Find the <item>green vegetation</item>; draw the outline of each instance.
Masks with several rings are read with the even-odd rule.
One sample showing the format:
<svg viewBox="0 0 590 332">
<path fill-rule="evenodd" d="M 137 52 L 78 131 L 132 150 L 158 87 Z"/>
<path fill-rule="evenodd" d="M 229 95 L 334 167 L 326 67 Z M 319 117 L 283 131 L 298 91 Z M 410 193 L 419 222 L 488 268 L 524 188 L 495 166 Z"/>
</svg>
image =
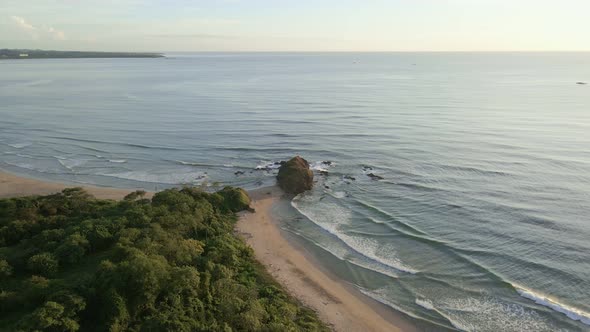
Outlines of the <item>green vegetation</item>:
<svg viewBox="0 0 590 332">
<path fill-rule="evenodd" d="M 120 52 L 91 52 L 69 51 L 29 50 L 31 49 L 0 49 L 0 59 L 33 59 L 56 58 L 156 58 L 163 57 L 163 54 L 153 53 L 142 53 Z"/>
<path fill-rule="evenodd" d="M 151 200 L 143 198 L 144 192 L 131 193 L 123 201 L 97 200 L 79 188 L 68 189 L 51 196 L 4 199 L 0 201 L 0 331 L 289 331 L 327 331 L 314 313 L 291 298 L 275 283 L 254 258 L 252 250 L 234 234 L 235 212 L 249 207 L 249 197 L 245 191 L 228 187 L 213 195 L 193 188 L 167 190 L 156 194 Z"/>
</svg>

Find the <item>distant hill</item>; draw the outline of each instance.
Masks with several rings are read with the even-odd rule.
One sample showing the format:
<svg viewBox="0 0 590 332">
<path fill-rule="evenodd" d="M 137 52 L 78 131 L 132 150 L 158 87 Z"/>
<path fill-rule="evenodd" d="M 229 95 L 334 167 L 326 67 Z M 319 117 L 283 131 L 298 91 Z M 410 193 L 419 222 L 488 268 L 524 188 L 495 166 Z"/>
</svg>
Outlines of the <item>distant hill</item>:
<svg viewBox="0 0 590 332">
<path fill-rule="evenodd" d="M 165 57 L 161 54 L 157 53 L 144 53 L 122 52 L 92 52 L 70 51 L 31 50 L 27 49 L 0 49 L 0 59 L 33 59 L 56 58 L 154 58 Z"/>
</svg>

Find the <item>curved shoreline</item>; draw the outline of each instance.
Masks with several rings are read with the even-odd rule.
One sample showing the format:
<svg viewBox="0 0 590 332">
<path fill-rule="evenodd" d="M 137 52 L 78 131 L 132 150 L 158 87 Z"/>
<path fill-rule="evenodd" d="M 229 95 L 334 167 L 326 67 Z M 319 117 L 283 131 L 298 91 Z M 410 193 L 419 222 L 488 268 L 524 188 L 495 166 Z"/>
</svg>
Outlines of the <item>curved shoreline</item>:
<svg viewBox="0 0 590 332">
<path fill-rule="evenodd" d="M 417 331 L 416 327 L 401 317 L 395 315 L 376 303 L 372 303 L 361 294 L 356 292 L 349 286 L 337 280 L 334 276 L 330 276 L 313 258 L 308 255 L 298 246 L 293 244 L 283 235 L 271 213 L 272 206 L 283 197 L 283 192 L 276 186 L 250 191 L 254 213 L 242 212 L 235 229 L 253 249 L 256 257 L 267 269 L 270 274 L 295 297 L 307 306 L 315 310 L 321 319 L 331 326 L 336 331 Z"/>
<path fill-rule="evenodd" d="M 242 212 L 235 229 L 254 251 L 257 260 L 262 263 L 270 274 L 297 299 L 317 312 L 319 317 L 336 331 L 368 331 L 417 331 L 416 326 L 365 296 L 326 271 L 315 259 L 305 252 L 304 248 L 292 242 L 284 236 L 271 212 L 272 208 L 283 196 L 283 192 L 276 186 L 249 191 L 255 213 Z M 24 177 L 0 170 L 0 198 L 4 198 L 37 195 L 50 195 L 71 187 L 81 187 L 97 198 L 120 200 L 135 189 L 122 189 L 46 181 Z M 149 191 L 146 196 L 151 197 L 154 193 Z"/>
<path fill-rule="evenodd" d="M 47 181 L 19 176 L 0 169 L 0 198 L 5 198 L 26 196 L 39 195 L 48 195 L 60 192 L 66 188 L 77 187 L 81 187 L 97 198 L 104 199 L 111 199 L 118 200 L 123 198 L 128 194 L 138 189 L 123 189 L 74 184 Z M 146 195 L 148 198 L 152 196 L 154 192 L 148 192 Z"/>
</svg>

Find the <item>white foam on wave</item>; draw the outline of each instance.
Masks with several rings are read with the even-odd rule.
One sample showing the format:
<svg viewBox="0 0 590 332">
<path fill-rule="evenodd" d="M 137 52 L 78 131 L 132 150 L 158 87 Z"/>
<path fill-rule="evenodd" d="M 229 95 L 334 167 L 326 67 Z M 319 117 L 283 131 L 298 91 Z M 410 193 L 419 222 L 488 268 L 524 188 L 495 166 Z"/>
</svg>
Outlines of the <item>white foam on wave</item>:
<svg viewBox="0 0 590 332">
<path fill-rule="evenodd" d="M 413 318 L 421 319 L 423 318 L 409 311 L 405 310 L 401 307 L 395 303 L 389 300 L 387 295 L 383 294 L 384 288 L 374 290 L 370 290 L 362 288 L 363 287 L 358 287 L 359 291 L 366 296 L 376 301 L 392 308 L 400 312 L 404 313 Z"/>
<path fill-rule="evenodd" d="M 201 164 L 192 162 L 189 162 L 178 160 L 175 161 L 179 163 L 180 164 L 190 166 L 201 166 Z"/>
<path fill-rule="evenodd" d="M 311 221 L 337 238 L 357 253 L 371 260 L 398 271 L 414 274 L 418 271 L 406 265 L 397 257 L 394 249 L 374 239 L 360 236 L 349 235 L 340 229 L 340 225 L 346 225 L 350 224 L 352 217 L 352 211 L 337 204 L 321 201 L 313 194 L 305 194 L 296 196 L 291 202 L 291 205 Z"/>
<path fill-rule="evenodd" d="M 525 332 L 557 331 L 556 327 L 539 315 L 536 311 L 528 309 L 519 304 L 506 302 L 490 296 L 483 296 L 479 298 L 470 297 L 443 299 L 438 303 L 433 304 L 439 309 L 436 311 L 442 314 L 456 327 L 468 331 L 520 331 Z"/>
<path fill-rule="evenodd" d="M 415 301 L 416 304 L 428 310 L 430 310 L 434 311 L 435 309 L 431 301 L 430 301 L 426 299 L 422 299 L 416 298 Z"/>
<path fill-rule="evenodd" d="M 129 93 L 126 93 L 122 94 L 122 96 L 128 99 L 133 100 L 137 100 L 141 99 L 137 96 L 133 94 Z"/>
<path fill-rule="evenodd" d="M 277 162 L 263 161 L 262 162 L 254 168 L 257 170 L 272 170 L 279 169 L 281 165 L 281 164 Z"/>
<path fill-rule="evenodd" d="M 44 80 L 37 80 L 25 82 L 21 83 L 20 86 L 28 87 L 32 87 L 36 86 L 52 84 L 53 80 L 42 79 Z"/>
<path fill-rule="evenodd" d="M 399 270 L 391 268 L 370 260 L 362 259 L 362 254 L 357 259 L 356 252 L 346 245 L 338 243 L 323 241 L 318 241 L 310 238 L 305 234 L 296 231 L 288 230 L 308 240 L 318 247 L 328 252 L 339 260 L 347 262 L 350 264 L 388 276 L 395 279 L 399 279 Z"/>
<path fill-rule="evenodd" d="M 401 276 L 399 274 L 400 270 L 398 269 L 392 268 L 376 262 L 368 260 L 367 261 L 363 261 L 353 258 L 349 258 L 347 261 L 352 264 L 368 270 L 370 270 L 389 277 L 397 279 Z"/>
<path fill-rule="evenodd" d="M 88 162 L 88 160 L 86 159 L 70 159 L 63 157 L 59 156 L 55 156 L 55 157 L 62 166 L 71 171 L 75 168 L 82 166 Z"/>
<path fill-rule="evenodd" d="M 177 163 L 188 166 L 205 167 L 219 167 L 230 168 L 234 168 L 235 166 L 231 164 L 222 164 L 221 166 L 202 163 L 196 162 L 191 162 L 179 160 L 173 160 Z"/>
<path fill-rule="evenodd" d="M 330 168 L 335 166 L 336 164 L 332 162 L 317 161 L 310 163 L 310 169 L 314 171 L 321 172 L 327 172 Z M 269 170 L 267 171 L 278 170 L 281 166 L 281 161 L 267 161 L 263 160 L 254 168 L 257 170 Z"/>
<path fill-rule="evenodd" d="M 315 171 L 322 172 L 328 172 L 330 168 L 334 167 L 337 165 L 333 162 L 315 161 L 317 162 L 312 162 L 310 165 L 310 169 Z"/>
<path fill-rule="evenodd" d="M 417 298 L 415 300 L 416 304 L 423 308 L 437 313 L 441 316 L 445 318 L 452 326 L 459 330 L 464 331 L 477 331 L 478 329 L 467 321 L 465 321 L 459 318 L 454 318 L 443 311 L 438 310 L 430 300 Z"/>
<path fill-rule="evenodd" d="M 124 159 L 109 159 L 108 161 L 112 163 L 125 163 L 128 161 Z"/>
<path fill-rule="evenodd" d="M 99 175 L 141 182 L 152 183 L 156 183 L 176 185 L 185 184 L 200 184 L 207 181 L 208 177 L 205 173 L 201 172 L 188 171 L 184 172 L 179 171 L 173 172 L 129 171 L 128 172 L 106 173 L 100 173 Z"/>
<path fill-rule="evenodd" d="M 333 192 L 333 197 L 341 199 L 346 197 L 346 192 L 340 191 L 336 192 Z"/>
<path fill-rule="evenodd" d="M 525 308 L 521 305 L 504 301 L 498 298 L 483 294 L 479 297 L 462 296 L 447 290 L 441 289 L 427 298 L 422 296 L 415 299 L 417 305 L 442 317 L 455 328 L 462 331 L 472 331 L 493 332 L 502 331 L 535 332 L 552 332 L 560 330 L 533 310 Z M 410 310 L 400 310 L 399 305 L 395 303 L 396 293 L 389 285 L 375 290 L 361 290 L 362 293 L 378 301 L 395 309 L 407 313 L 411 316 L 417 317 L 407 311 Z"/>
<path fill-rule="evenodd" d="M 39 172 L 43 171 L 37 168 L 32 164 L 28 163 L 17 163 L 5 162 L 6 164 L 20 168 L 36 171 L 41 171 Z"/>
<path fill-rule="evenodd" d="M 29 146 L 33 144 L 29 142 L 25 142 L 27 143 L 21 143 L 7 144 L 7 145 L 12 147 L 16 149 L 21 149 Z"/>
<path fill-rule="evenodd" d="M 549 308 L 560 313 L 565 314 L 569 318 L 573 320 L 582 322 L 583 324 L 590 325 L 590 313 L 561 303 L 554 299 L 550 298 L 550 297 L 520 286 L 513 285 L 520 296 L 528 299 L 533 301 L 538 304 Z"/>
<path fill-rule="evenodd" d="M 364 256 L 384 265 L 406 273 L 415 274 L 419 271 L 410 267 L 403 263 L 396 255 L 395 251 L 386 245 L 384 245 L 376 240 L 358 236 L 352 236 L 342 233 L 336 236 L 338 236 L 348 245 L 356 251 L 360 253 Z"/>
<path fill-rule="evenodd" d="M 37 157 L 29 155 L 16 153 L 16 156 L 29 159 L 38 159 Z"/>
</svg>

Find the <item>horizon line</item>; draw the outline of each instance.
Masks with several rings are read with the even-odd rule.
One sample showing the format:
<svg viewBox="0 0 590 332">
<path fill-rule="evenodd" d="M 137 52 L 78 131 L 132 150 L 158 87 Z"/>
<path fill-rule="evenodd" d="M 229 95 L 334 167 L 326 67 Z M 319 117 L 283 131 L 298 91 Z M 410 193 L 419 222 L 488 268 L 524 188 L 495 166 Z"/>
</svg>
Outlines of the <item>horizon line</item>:
<svg viewBox="0 0 590 332">
<path fill-rule="evenodd" d="M 99 53 L 103 52 L 108 53 L 154 53 L 158 54 L 173 53 L 590 53 L 590 50 L 200 50 L 196 51 L 188 50 L 149 51 L 139 50 L 86 50 L 64 49 L 25 48 L 16 48 L 2 47 L 3 50 L 28 50 L 45 51 L 68 52 L 94 52 Z"/>
</svg>

